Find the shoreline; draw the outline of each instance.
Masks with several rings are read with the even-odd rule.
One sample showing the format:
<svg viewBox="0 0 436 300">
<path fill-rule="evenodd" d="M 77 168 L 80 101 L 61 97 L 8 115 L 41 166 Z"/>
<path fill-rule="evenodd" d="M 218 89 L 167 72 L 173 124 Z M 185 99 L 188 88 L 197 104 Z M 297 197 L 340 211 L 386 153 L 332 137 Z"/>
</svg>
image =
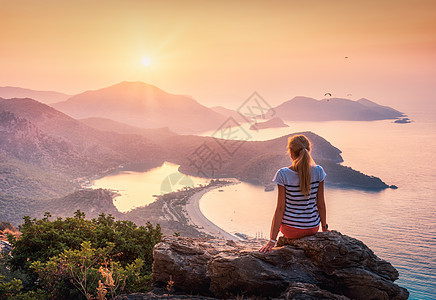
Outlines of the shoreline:
<svg viewBox="0 0 436 300">
<path fill-rule="evenodd" d="M 239 241 L 240 239 L 234 235 L 224 230 L 212 222 L 204 216 L 200 209 L 199 203 L 202 197 L 208 192 L 212 190 L 221 188 L 228 185 L 239 184 L 239 180 L 231 183 L 220 186 L 210 187 L 192 195 L 187 202 L 183 209 L 190 224 L 188 224 L 194 227 L 198 230 L 205 233 L 221 239 Z"/>
</svg>

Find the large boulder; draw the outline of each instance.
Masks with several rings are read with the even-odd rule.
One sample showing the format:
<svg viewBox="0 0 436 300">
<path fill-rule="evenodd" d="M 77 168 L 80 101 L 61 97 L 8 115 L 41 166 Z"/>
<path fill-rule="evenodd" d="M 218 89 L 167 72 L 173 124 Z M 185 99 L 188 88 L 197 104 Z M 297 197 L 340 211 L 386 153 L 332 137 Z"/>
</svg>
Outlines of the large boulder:
<svg viewBox="0 0 436 300">
<path fill-rule="evenodd" d="M 154 249 L 153 280 L 156 286 L 166 286 L 171 279 L 174 290 L 191 295 L 201 295 L 220 298 L 228 298 L 234 296 L 248 296 L 252 295 L 271 298 L 278 297 L 286 299 L 408 299 L 408 291 L 393 283 L 398 277 L 398 272 L 391 264 L 379 258 L 362 242 L 335 231 L 329 231 L 294 240 L 280 238 L 277 247 L 270 253 L 263 254 L 258 251 L 261 244 L 254 242 L 238 242 L 213 239 L 197 239 L 178 237 L 164 237 L 161 243 L 157 244 Z"/>
</svg>

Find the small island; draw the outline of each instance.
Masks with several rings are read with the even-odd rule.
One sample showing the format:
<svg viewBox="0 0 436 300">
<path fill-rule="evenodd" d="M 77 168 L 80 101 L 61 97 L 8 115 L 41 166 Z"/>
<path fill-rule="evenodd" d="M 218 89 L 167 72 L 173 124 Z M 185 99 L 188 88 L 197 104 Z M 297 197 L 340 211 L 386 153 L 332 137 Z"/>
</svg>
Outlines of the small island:
<svg viewBox="0 0 436 300">
<path fill-rule="evenodd" d="M 393 123 L 401 124 L 405 124 L 413 122 L 413 121 L 406 117 L 402 118 L 400 118 L 394 121 Z"/>
<path fill-rule="evenodd" d="M 258 130 L 263 129 L 274 128 L 289 127 L 289 125 L 285 124 L 283 120 L 277 117 L 276 117 L 267 121 L 259 123 L 256 123 L 250 126 L 249 130 Z"/>
</svg>

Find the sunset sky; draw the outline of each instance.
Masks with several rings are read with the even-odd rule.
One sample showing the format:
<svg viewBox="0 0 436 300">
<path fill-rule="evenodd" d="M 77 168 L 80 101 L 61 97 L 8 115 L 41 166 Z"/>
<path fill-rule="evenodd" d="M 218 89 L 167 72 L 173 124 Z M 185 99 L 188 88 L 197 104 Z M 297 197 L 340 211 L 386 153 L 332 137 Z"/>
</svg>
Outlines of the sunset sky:
<svg viewBox="0 0 436 300">
<path fill-rule="evenodd" d="M 0 1 L 0 86 L 16 86 L 40 90 L 53 90 L 71 94 L 104 87 L 123 81 L 142 81 L 153 84 L 168 92 L 190 95 L 203 104 L 210 106 L 219 104 L 236 109 L 252 92 L 257 91 L 274 106 L 299 94 L 320 99 L 328 92 L 337 97 L 357 99 L 364 97 L 400 109 L 406 110 L 419 104 L 436 103 L 436 0 L 376 0 L 354 1 L 347 0 L 263 1 L 172 1 L 119 0 L 91 1 L 28 0 L 12 1 Z M 149 65 L 141 64 L 145 58 Z"/>
</svg>

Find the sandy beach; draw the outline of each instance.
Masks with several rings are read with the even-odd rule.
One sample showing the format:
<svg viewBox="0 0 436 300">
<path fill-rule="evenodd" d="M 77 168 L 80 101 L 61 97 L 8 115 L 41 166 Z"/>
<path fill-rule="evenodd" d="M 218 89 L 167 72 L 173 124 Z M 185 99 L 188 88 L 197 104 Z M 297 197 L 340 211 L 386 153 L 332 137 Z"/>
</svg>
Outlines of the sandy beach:
<svg viewBox="0 0 436 300">
<path fill-rule="evenodd" d="M 198 230 L 213 236 L 224 239 L 229 240 L 240 240 L 239 238 L 225 231 L 218 226 L 213 223 L 203 215 L 200 209 L 199 204 L 202 197 L 208 192 L 214 189 L 222 188 L 222 185 L 217 187 L 210 187 L 199 192 L 190 197 L 185 207 L 185 210 L 187 214 L 187 217 L 191 223 L 190 225 L 196 226 Z M 236 182 L 230 184 L 236 184 L 239 182 L 235 181 Z"/>
</svg>

